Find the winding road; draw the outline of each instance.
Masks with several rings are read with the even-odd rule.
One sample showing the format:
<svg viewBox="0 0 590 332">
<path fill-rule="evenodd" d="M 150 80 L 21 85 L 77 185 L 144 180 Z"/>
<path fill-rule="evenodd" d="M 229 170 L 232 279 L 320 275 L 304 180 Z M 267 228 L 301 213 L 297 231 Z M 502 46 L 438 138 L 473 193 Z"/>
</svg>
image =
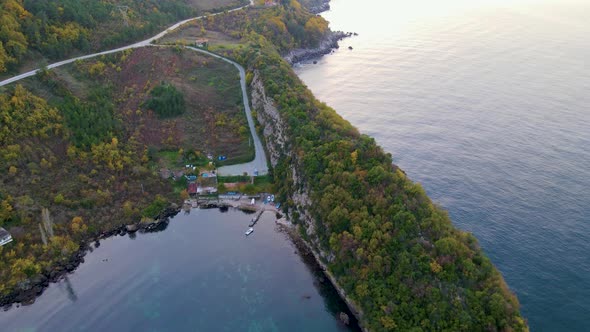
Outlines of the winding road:
<svg viewBox="0 0 590 332">
<path fill-rule="evenodd" d="M 255 157 L 253 161 L 245 163 L 221 167 L 217 170 L 220 175 L 242 175 L 246 173 L 252 176 L 256 170 L 260 176 L 268 173 L 268 166 L 265 152 L 260 139 L 256 132 L 252 116 L 246 87 L 245 72 L 244 68 L 236 62 L 213 53 L 200 49 L 186 46 L 186 48 L 223 60 L 235 66 L 238 70 L 240 74 L 240 82 L 242 90 L 244 107 L 250 131 L 254 142 L 255 152 Z M 151 46 L 153 42 L 159 39 L 183 25 L 189 22 L 211 16 L 219 15 L 224 12 L 208 14 L 180 21 L 154 36 L 145 40 L 132 44 L 118 48 L 73 58 L 54 63 L 47 66 L 47 69 L 53 69 L 76 61 L 119 52 L 129 49 Z M 34 76 L 40 69 L 37 69 L 18 75 L 0 82 L 0 87 L 13 83 L 28 77 Z M 251 0 L 249 5 L 239 7 L 226 11 L 229 12 L 240 10 L 249 6 L 253 5 L 253 0 Z"/>
<path fill-rule="evenodd" d="M 242 91 L 244 107 L 250 131 L 253 139 L 255 150 L 255 157 L 253 161 L 247 163 L 225 166 L 218 168 L 218 173 L 221 175 L 241 175 L 247 173 L 252 176 L 256 170 L 260 176 L 268 173 L 268 167 L 266 154 L 261 141 L 257 134 L 251 112 L 246 85 L 246 76 L 245 69 L 237 63 L 229 59 L 202 49 L 188 46 L 185 46 L 185 48 L 205 54 L 220 59 L 233 65 L 238 69 L 240 76 L 240 83 Z"/>
</svg>

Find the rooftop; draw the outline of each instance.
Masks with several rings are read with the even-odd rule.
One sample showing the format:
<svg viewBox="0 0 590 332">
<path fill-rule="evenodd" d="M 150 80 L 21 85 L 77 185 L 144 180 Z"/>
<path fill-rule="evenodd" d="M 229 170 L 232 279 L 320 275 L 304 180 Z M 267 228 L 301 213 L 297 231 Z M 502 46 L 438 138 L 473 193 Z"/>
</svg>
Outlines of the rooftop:
<svg viewBox="0 0 590 332">
<path fill-rule="evenodd" d="M 9 232 L 4 229 L 5 228 L 0 227 L 0 245 L 4 245 L 12 241 L 12 237 Z"/>
</svg>

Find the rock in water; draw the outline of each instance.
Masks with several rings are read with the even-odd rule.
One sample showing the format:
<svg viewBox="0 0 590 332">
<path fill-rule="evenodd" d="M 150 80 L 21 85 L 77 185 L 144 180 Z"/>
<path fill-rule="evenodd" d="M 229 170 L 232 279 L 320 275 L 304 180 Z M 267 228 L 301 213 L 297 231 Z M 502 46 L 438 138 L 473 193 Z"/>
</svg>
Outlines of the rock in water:
<svg viewBox="0 0 590 332">
<path fill-rule="evenodd" d="M 129 224 L 131 225 L 127 225 L 126 228 L 128 232 L 133 233 L 131 232 L 136 232 L 138 229 L 138 225 L 134 224 Z"/>
<path fill-rule="evenodd" d="M 345 325 L 349 325 L 350 321 L 350 320 L 349 316 L 345 313 L 340 311 L 339 318 Z"/>
</svg>

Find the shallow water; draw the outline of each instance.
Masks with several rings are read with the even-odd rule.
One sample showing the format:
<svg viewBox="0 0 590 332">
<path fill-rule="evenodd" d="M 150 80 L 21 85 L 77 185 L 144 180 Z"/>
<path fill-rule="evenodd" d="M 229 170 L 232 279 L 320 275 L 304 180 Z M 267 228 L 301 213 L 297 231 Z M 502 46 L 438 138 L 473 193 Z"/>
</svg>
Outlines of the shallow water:
<svg viewBox="0 0 590 332">
<path fill-rule="evenodd" d="M 232 210 L 222 214 L 217 210 L 194 210 L 188 215 L 178 214 L 164 231 L 122 237 L 118 236 L 102 241 L 100 246 L 86 256 L 85 262 L 64 281 L 51 285 L 33 305 L 0 312 L 1 331 L 330 331 L 357 331 L 342 325 L 336 316 L 345 307 L 332 288 L 317 281 L 319 274 L 313 266 L 305 263 L 285 234 L 277 231 L 273 214 L 265 213 L 255 227 L 255 232 L 247 238 L 244 234 L 251 216 Z"/>
<path fill-rule="evenodd" d="M 295 68 L 298 74 L 319 99 L 326 102 L 363 132 L 374 137 L 414 181 L 421 182 L 433 200 L 449 210 L 454 223 L 461 229 L 472 232 L 518 296 L 533 331 L 590 331 L 590 157 L 590 1 L 506 1 L 419 0 L 415 1 L 374 1 L 332 0 L 332 11 L 323 14 L 335 29 L 358 32 L 359 36 L 342 41 L 340 50 L 320 60 L 317 65 L 308 64 Z"/>
</svg>

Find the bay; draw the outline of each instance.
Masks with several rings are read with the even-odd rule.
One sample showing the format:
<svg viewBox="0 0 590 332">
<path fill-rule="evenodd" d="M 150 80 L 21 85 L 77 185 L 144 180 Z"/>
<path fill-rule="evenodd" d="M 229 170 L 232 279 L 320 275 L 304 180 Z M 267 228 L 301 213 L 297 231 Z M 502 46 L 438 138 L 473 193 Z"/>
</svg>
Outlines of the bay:
<svg viewBox="0 0 590 332">
<path fill-rule="evenodd" d="M 247 238 L 244 234 L 251 217 L 234 209 L 221 214 L 217 209 L 203 210 L 193 209 L 190 214 L 180 214 L 173 218 L 167 228 L 159 232 L 117 236 L 101 241 L 100 245 L 85 257 L 85 262 L 73 273 L 59 283 L 53 284 L 30 306 L 16 307 L 0 313 L 1 331 L 275 331 L 359 331 L 357 326 L 347 327 L 338 320 L 338 313 L 348 310 L 335 291 L 308 257 L 301 256 L 286 234 L 278 230 L 273 214 L 266 212 L 255 227 L 255 232 Z"/>
</svg>

